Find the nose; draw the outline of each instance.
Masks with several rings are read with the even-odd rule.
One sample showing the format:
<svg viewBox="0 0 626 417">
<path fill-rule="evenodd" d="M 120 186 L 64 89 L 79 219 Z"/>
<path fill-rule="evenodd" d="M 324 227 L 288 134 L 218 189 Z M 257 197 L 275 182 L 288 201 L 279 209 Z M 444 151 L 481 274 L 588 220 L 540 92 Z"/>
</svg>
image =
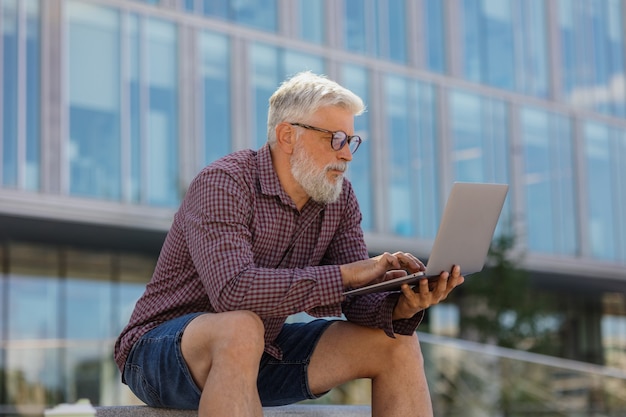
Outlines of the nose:
<svg viewBox="0 0 626 417">
<path fill-rule="evenodd" d="M 352 153 L 350 150 L 349 144 L 347 142 L 341 149 L 337 151 L 337 154 L 338 158 L 349 162 L 350 161 L 352 160 Z"/>
</svg>

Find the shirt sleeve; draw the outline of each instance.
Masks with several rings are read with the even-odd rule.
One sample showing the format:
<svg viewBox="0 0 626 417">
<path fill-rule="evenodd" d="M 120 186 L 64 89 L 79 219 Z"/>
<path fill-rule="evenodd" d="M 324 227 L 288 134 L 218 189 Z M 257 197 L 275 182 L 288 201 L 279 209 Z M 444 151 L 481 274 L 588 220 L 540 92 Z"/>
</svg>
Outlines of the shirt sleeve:
<svg viewBox="0 0 626 417">
<path fill-rule="evenodd" d="M 311 266 L 300 268 L 265 268 L 256 266 L 251 242 L 254 237 L 250 227 L 254 206 L 254 196 L 250 183 L 221 170 L 208 170 L 191 183 L 185 199 L 184 209 L 181 214 L 185 238 L 195 267 L 213 308 L 218 312 L 238 310 L 251 310 L 263 318 L 282 317 L 321 306 L 335 306 L 327 312 L 337 316 L 341 314 L 342 286 L 340 271 L 338 265 Z"/>
</svg>

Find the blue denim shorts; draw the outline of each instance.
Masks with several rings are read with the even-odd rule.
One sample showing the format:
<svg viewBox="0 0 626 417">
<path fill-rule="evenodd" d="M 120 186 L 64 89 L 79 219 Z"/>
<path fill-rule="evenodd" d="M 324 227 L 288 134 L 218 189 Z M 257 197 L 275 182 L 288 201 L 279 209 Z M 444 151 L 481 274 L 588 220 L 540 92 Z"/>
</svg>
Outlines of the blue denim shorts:
<svg viewBox="0 0 626 417">
<path fill-rule="evenodd" d="M 187 325 L 196 317 L 205 313 L 192 313 L 166 322 L 147 333 L 135 343 L 127 359 L 124 370 L 124 380 L 137 397 L 150 406 L 183 409 L 198 409 L 201 392 L 196 385 L 182 356 L 181 345 L 182 334 Z M 283 350 L 283 360 L 278 360 L 264 352 L 262 356 L 257 384 L 262 406 L 278 406 L 294 403 L 302 400 L 319 398 L 309 390 L 307 371 L 311 356 L 322 334 L 333 321 L 321 319 L 306 323 L 285 324 L 275 343 Z"/>
</svg>

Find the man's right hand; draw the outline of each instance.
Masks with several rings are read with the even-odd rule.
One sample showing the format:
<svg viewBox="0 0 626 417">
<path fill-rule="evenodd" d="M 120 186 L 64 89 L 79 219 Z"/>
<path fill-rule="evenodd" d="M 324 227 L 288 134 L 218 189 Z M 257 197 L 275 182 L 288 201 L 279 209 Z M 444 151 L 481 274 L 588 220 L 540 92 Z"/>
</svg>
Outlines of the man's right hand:
<svg viewBox="0 0 626 417">
<path fill-rule="evenodd" d="M 366 285 L 372 283 L 380 282 L 399 277 L 411 273 L 420 272 L 425 270 L 424 264 L 417 258 L 410 253 L 402 252 L 397 252 L 393 254 L 386 252 L 375 257 L 340 266 L 344 288 L 358 288 Z"/>
</svg>

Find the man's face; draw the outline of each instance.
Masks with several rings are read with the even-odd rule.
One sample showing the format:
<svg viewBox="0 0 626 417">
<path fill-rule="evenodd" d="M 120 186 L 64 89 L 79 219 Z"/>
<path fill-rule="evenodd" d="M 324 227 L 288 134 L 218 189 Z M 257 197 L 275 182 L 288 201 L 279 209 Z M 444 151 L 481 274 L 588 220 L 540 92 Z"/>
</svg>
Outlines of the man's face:
<svg viewBox="0 0 626 417">
<path fill-rule="evenodd" d="M 330 203 L 336 201 L 342 190 L 344 175 L 348 167 L 348 163 L 353 157 L 347 145 L 337 151 L 332 148 L 330 134 L 308 129 L 300 128 L 300 132 L 291 157 L 291 171 L 294 178 L 308 195 L 315 201 L 322 203 Z M 353 114 L 343 109 L 335 107 L 327 107 L 319 110 L 302 123 L 333 131 L 342 130 L 349 134 L 353 134 Z"/>
</svg>

